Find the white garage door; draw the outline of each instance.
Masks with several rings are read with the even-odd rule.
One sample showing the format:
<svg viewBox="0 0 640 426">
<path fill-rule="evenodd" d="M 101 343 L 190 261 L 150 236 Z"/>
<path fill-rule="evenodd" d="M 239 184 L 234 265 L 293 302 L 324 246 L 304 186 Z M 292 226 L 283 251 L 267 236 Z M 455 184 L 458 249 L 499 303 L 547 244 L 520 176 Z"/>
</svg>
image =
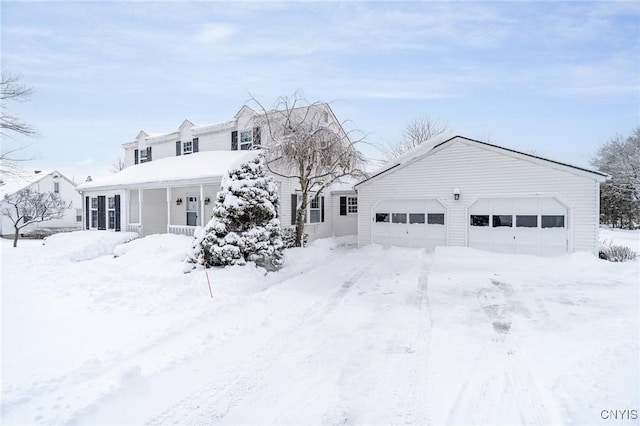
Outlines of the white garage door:
<svg viewBox="0 0 640 426">
<path fill-rule="evenodd" d="M 566 253 L 568 249 L 568 212 L 566 206 L 553 198 L 493 198 L 477 200 L 469 209 L 468 222 L 468 247 L 497 252 L 543 255 L 556 255 Z"/>
<path fill-rule="evenodd" d="M 446 245 L 446 210 L 442 204 L 436 200 L 382 200 L 375 207 L 373 213 L 373 242 L 387 246 L 396 246 L 433 249 L 437 246 Z"/>
</svg>

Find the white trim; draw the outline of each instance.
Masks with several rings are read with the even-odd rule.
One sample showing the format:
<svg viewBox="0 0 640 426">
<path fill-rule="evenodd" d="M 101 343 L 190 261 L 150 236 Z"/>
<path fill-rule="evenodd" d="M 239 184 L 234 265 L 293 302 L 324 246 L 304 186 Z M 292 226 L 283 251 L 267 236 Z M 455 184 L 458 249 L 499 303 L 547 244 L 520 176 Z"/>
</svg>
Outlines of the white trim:
<svg viewBox="0 0 640 426">
<path fill-rule="evenodd" d="M 205 216 L 204 211 L 205 206 L 204 201 L 204 185 L 200 184 L 200 213 L 199 211 L 200 218 L 200 226 L 205 226 L 204 219 Z"/>
</svg>

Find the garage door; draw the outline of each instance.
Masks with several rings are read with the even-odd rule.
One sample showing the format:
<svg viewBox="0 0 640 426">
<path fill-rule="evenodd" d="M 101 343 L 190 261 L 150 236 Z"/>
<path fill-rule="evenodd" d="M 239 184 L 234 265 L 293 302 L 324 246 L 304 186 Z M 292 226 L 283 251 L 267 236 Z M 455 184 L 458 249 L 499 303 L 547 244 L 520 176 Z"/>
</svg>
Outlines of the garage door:
<svg viewBox="0 0 640 426">
<path fill-rule="evenodd" d="M 437 246 L 446 245 L 446 210 L 442 204 L 436 200 L 413 199 L 415 200 L 384 200 L 379 202 L 373 210 L 373 242 L 387 246 L 396 246 L 433 249 Z"/>
<path fill-rule="evenodd" d="M 497 252 L 542 255 L 556 255 L 566 253 L 568 249 L 568 212 L 566 206 L 553 198 L 492 198 L 488 199 L 480 199 L 470 206 L 468 220 L 468 247 Z"/>
</svg>

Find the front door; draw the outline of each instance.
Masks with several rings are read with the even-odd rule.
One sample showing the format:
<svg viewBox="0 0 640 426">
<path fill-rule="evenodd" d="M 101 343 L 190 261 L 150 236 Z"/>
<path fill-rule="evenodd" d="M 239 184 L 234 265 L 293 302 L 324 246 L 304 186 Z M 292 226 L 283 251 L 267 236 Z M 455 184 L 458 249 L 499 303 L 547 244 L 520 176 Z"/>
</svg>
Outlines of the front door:
<svg viewBox="0 0 640 426">
<path fill-rule="evenodd" d="M 194 196 L 187 197 L 186 210 L 186 222 L 187 226 L 197 226 L 199 214 L 200 206 L 198 199 L 198 197 Z"/>
</svg>

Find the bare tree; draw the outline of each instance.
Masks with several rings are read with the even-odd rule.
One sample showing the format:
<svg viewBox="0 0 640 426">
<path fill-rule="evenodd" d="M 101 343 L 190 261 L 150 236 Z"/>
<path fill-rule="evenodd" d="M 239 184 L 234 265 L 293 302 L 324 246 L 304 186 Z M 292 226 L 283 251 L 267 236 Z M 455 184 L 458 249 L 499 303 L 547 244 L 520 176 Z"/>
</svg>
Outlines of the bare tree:
<svg viewBox="0 0 640 426">
<path fill-rule="evenodd" d="M 302 246 L 305 214 L 311 196 L 315 199 L 320 196 L 323 190 L 342 177 L 360 178 L 366 176 L 363 170 L 365 162 L 363 156 L 355 147 L 363 138 L 352 139 L 354 132 L 345 132 L 343 124 L 337 121 L 327 104 L 319 102 L 309 103 L 299 91 L 291 97 L 281 97 L 277 100 L 273 109 L 268 111 L 253 97 L 254 102 L 259 105 L 261 112 L 256 118 L 256 122 L 262 127 L 260 148 L 264 149 L 267 168 L 274 175 L 288 179 L 295 179 L 300 186 L 301 194 L 296 211 L 296 246 Z"/>
<path fill-rule="evenodd" d="M 111 171 L 114 173 L 121 171 L 125 168 L 125 160 L 123 156 L 119 156 L 113 161 Z"/>
<path fill-rule="evenodd" d="M 61 199 L 58 195 L 51 192 L 43 193 L 26 188 L 13 194 L 5 194 L 0 211 L 0 214 L 7 217 L 12 221 L 15 231 L 14 236 L 13 247 L 17 247 L 17 243 L 19 235 L 21 229 L 31 224 L 62 218 L 65 210 L 72 208 L 72 202 L 67 203 Z"/>
<path fill-rule="evenodd" d="M 0 87 L 0 134 L 3 138 L 15 135 L 29 136 L 29 137 L 38 135 L 34 128 L 30 125 L 24 122 L 20 117 L 9 112 L 7 106 L 7 101 L 24 102 L 29 100 L 33 92 L 32 88 L 26 86 L 20 82 L 21 76 L 8 73 L 3 70 L 1 74 Z M 0 154 L 0 169 L 3 174 L 18 174 L 17 169 L 16 162 L 25 161 L 14 156 L 14 154 L 22 148 L 5 151 L 4 148 Z"/>
<path fill-rule="evenodd" d="M 391 144 L 386 150 L 385 154 L 390 159 L 398 157 L 407 151 L 416 147 L 434 137 L 451 131 L 447 125 L 442 123 L 438 120 L 427 117 L 412 119 L 406 125 L 403 131 L 401 139 L 396 142 Z"/>
<path fill-rule="evenodd" d="M 625 137 L 618 135 L 602 146 L 591 161 L 592 166 L 600 171 L 610 175 L 611 179 L 601 185 L 601 221 L 610 225 L 631 229 L 640 226 L 640 127 L 637 127 L 629 136 Z"/>
</svg>

